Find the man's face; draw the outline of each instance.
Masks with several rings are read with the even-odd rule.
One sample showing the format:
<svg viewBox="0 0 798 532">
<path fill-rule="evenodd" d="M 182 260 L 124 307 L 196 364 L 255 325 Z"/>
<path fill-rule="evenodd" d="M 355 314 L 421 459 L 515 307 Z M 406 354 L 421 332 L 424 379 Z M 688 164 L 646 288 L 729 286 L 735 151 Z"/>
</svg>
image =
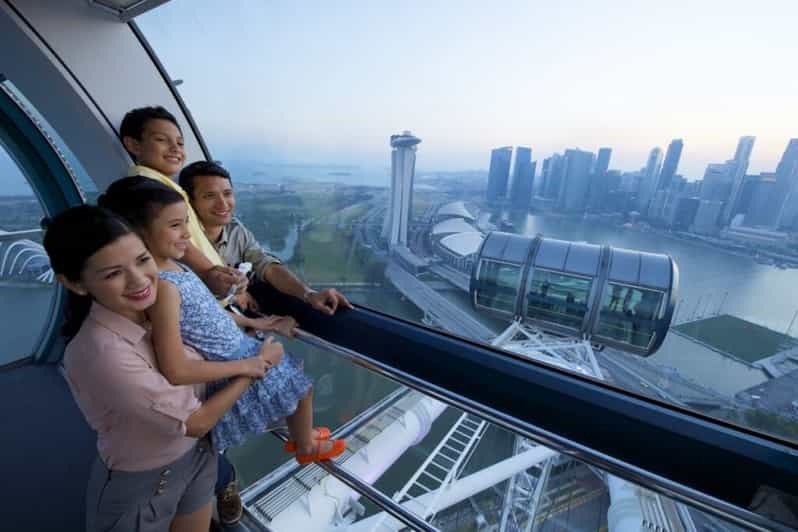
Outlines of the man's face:
<svg viewBox="0 0 798 532">
<path fill-rule="evenodd" d="M 233 217 L 235 205 L 235 198 L 230 180 L 223 177 L 210 175 L 208 176 L 198 176 L 194 178 L 194 187 L 191 199 L 192 205 L 204 226 L 220 226 L 229 223 Z"/>
<path fill-rule="evenodd" d="M 123 141 L 126 147 L 135 157 L 137 163 L 154 169 L 168 176 L 175 176 L 181 169 L 186 157 L 183 138 L 179 129 L 170 121 L 163 119 L 151 119 L 146 122 L 142 132 L 141 140 L 125 137 Z"/>
</svg>

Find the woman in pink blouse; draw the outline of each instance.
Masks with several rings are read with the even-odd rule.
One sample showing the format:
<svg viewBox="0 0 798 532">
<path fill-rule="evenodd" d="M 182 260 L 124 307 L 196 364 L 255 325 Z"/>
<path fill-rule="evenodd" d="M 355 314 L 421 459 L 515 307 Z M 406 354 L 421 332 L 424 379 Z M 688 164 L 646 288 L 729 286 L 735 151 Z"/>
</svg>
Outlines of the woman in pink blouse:
<svg viewBox="0 0 798 532">
<path fill-rule="evenodd" d="M 265 374 L 267 364 L 260 356 L 232 363 L 224 369 L 234 378 L 229 385 L 203 402 L 202 387 L 172 386 L 158 370 L 144 311 L 156 301 L 157 268 L 143 243 L 120 218 L 98 207 L 82 206 L 65 211 L 50 222 L 43 241 L 57 279 L 70 290 L 63 333 L 69 339 L 63 360 L 67 379 L 75 399 L 90 426 L 97 432 L 98 456 L 92 468 L 87 493 L 87 531 L 186 531 L 209 530 L 217 454 L 210 449 L 205 435 L 251 383 Z M 201 364 L 221 364 L 207 362 L 187 348 L 187 355 Z"/>
</svg>

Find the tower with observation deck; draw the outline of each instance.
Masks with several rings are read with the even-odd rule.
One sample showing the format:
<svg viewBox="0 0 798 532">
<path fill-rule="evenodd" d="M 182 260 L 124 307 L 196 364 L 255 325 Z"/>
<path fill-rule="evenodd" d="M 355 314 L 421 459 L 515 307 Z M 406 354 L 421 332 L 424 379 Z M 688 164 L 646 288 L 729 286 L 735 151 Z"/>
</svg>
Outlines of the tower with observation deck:
<svg viewBox="0 0 798 532">
<path fill-rule="evenodd" d="M 415 136 L 409 131 L 390 136 L 391 154 L 391 187 L 388 208 L 383 227 L 382 235 L 390 248 L 397 246 L 407 246 L 407 241 L 409 218 L 411 213 L 413 185 L 417 145 L 421 142 L 421 139 Z"/>
</svg>

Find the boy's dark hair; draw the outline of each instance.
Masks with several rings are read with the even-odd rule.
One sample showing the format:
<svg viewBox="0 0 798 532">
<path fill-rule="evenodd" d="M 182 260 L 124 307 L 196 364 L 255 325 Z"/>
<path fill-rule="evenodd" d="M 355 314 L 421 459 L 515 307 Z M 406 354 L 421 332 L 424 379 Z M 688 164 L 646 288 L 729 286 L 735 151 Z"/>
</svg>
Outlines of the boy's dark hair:
<svg viewBox="0 0 798 532">
<path fill-rule="evenodd" d="M 121 123 L 119 132 L 120 140 L 122 140 L 126 137 L 130 137 L 137 140 L 141 140 L 144 129 L 148 121 L 156 119 L 161 119 L 169 121 L 182 131 L 174 115 L 162 106 L 147 106 L 129 111 L 124 117 Z M 129 154 L 135 159 L 133 154 Z"/>
<path fill-rule="evenodd" d="M 55 273 L 64 275 L 68 280 L 75 282 L 79 280 L 89 258 L 101 249 L 133 231 L 123 219 L 108 210 L 98 207 L 83 205 L 66 210 L 48 221 L 43 241 L 43 245 L 49 257 L 51 266 Z M 70 291 L 68 295 L 65 311 L 65 319 L 61 332 L 68 340 L 75 336 L 89 312 L 93 299 L 88 295 L 82 296 Z"/>
<path fill-rule="evenodd" d="M 228 179 L 232 185 L 231 177 L 228 171 L 219 163 L 215 161 L 207 161 L 201 160 L 190 164 L 183 168 L 179 175 L 179 184 L 191 199 L 193 198 L 194 184 L 195 178 L 199 176 L 216 176 Z"/>
<path fill-rule="evenodd" d="M 100 195 L 98 202 L 99 206 L 107 209 L 122 217 L 136 230 L 145 229 L 164 207 L 184 201 L 180 193 L 157 181 L 143 176 L 132 176 L 120 179 L 111 184 L 105 193 Z"/>
</svg>

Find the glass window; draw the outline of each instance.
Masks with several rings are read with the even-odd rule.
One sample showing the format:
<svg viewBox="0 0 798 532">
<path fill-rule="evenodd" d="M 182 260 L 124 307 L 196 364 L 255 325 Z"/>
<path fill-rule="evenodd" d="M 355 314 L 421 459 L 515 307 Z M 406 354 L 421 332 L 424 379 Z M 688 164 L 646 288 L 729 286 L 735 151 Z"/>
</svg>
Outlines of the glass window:
<svg viewBox="0 0 798 532">
<path fill-rule="evenodd" d="M 23 171 L 0 142 L 0 336 L 3 340 L 0 350 L 0 367 L 34 354 L 43 330 L 50 318 L 50 310 L 55 291 L 54 276 L 41 243 L 42 236 L 40 222 L 44 215 L 43 208 L 27 181 Z"/>
<path fill-rule="evenodd" d="M 590 292 L 591 280 L 584 278 L 535 268 L 528 284 L 527 297 L 526 317 L 537 320 L 545 321 L 576 329 L 580 329 L 587 310 L 587 302 Z"/>
<path fill-rule="evenodd" d="M 658 316 L 663 297 L 661 292 L 622 285 L 614 283 L 609 283 L 604 295 L 600 310 L 597 336 L 609 338 L 640 347 L 647 347 L 653 339 L 656 332 L 656 317 Z"/>
<path fill-rule="evenodd" d="M 491 261 L 484 261 L 480 264 L 478 278 L 478 287 L 476 295 L 478 305 L 509 313 L 514 313 L 521 270 L 519 266 Z"/>
<path fill-rule="evenodd" d="M 754 17 L 743 3 L 718 10 L 710 3 L 692 6 L 686 25 L 683 7 L 669 3 L 654 16 L 633 2 L 573 6 L 528 1 L 503 10 L 445 2 L 401 6 L 330 5 L 325 7 L 237 1 L 224 9 L 209 3 L 174 0 L 136 19 L 193 114 L 212 153 L 231 171 L 238 201 L 236 213 L 266 247 L 283 257 L 286 265 L 315 288 L 335 287 L 364 305 L 476 340 L 494 341 L 511 327 L 520 269 L 492 263 L 479 272 L 476 302 L 469 297 L 470 277 L 450 264 L 431 238 L 432 228 L 443 220 L 456 233 L 499 231 L 669 254 L 678 266 L 680 285 L 675 318 L 658 351 L 648 358 L 609 348 L 582 356 L 610 382 L 642 397 L 652 397 L 796 441 L 798 408 L 789 392 L 798 373 L 798 304 L 790 287 L 798 286 L 798 196 L 791 171 L 798 159 L 794 109 L 794 78 L 790 22 L 798 15 L 798 4 L 785 3 L 781 12 L 759 9 Z M 636 346 L 652 345 L 651 315 L 664 312 L 670 296 L 623 287 L 603 291 L 597 322 L 600 334 Z M 588 282 L 542 274 L 552 286 L 540 300 L 546 279 L 535 277 L 525 289 L 523 314 L 575 327 L 583 320 Z M 661 80 L 644 88 L 618 81 L 617 72 L 605 67 L 623 56 L 625 74 Z M 467 261 L 479 251 L 465 237 L 449 250 Z M 630 285 L 656 273 L 636 263 L 628 265 Z M 538 337 L 532 323 L 529 334 L 560 349 L 563 338 Z M 677 72 L 706 83 L 688 84 L 662 72 Z M 552 256 L 551 271 L 567 264 L 568 256 Z M 497 348 L 524 350 L 521 342 L 498 342 Z M 525 30 L 536 20 L 548 21 L 534 35 Z M 492 257 L 504 257 L 505 249 L 490 249 Z M 752 70 L 741 80 L 739 63 Z M 196 39 L 197 34 L 214 34 L 216 39 Z M 663 53 L 662 42 L 676 46 Z"/>
</svg>

